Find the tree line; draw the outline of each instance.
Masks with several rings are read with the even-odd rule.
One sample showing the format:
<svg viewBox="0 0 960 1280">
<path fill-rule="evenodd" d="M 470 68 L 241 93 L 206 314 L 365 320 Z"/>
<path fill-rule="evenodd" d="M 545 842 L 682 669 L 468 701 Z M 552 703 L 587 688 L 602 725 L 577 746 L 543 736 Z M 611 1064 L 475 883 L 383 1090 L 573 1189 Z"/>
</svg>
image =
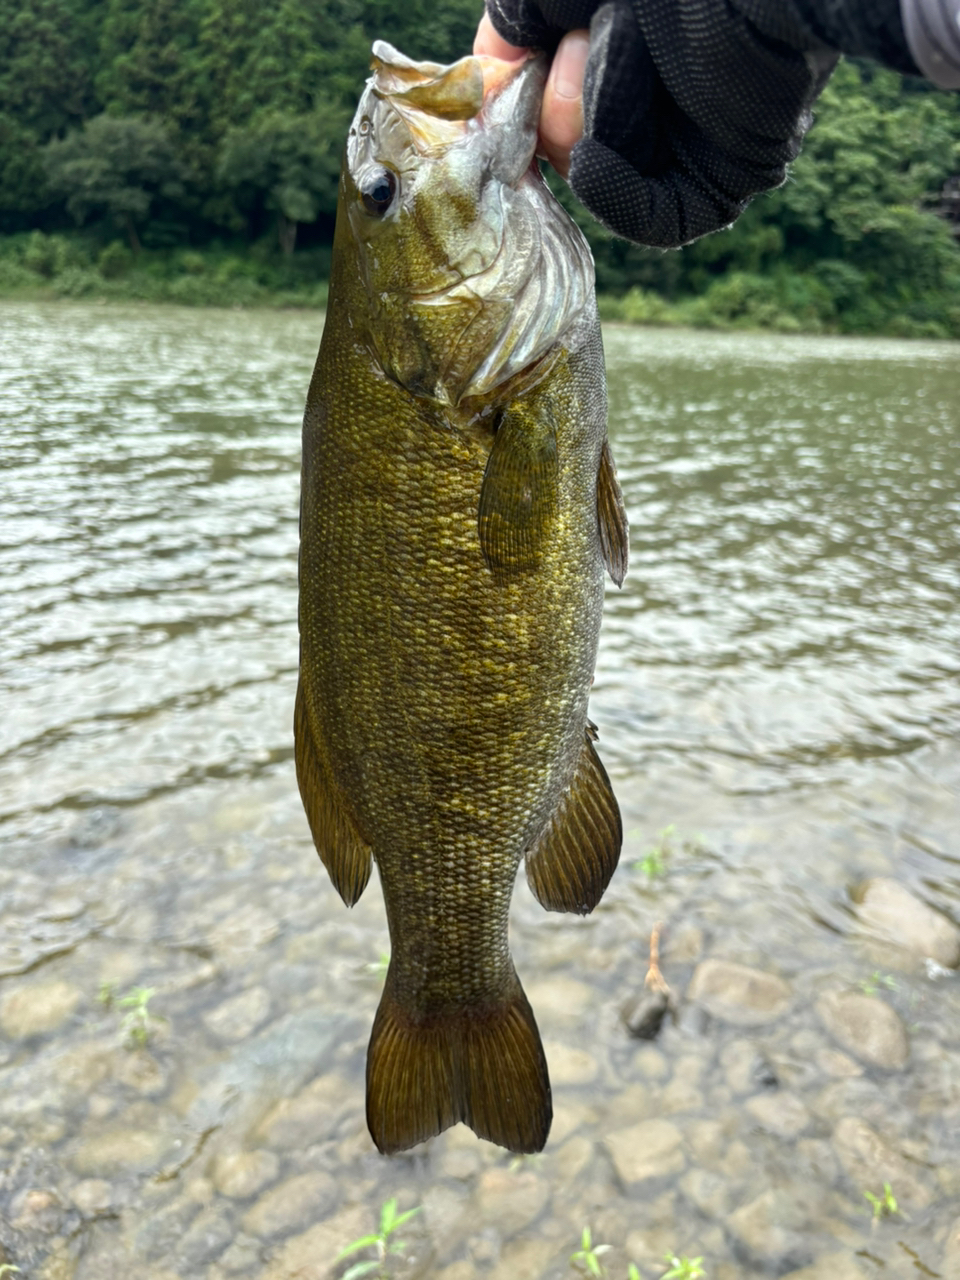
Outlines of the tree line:
<svg viewBox="0 0 960 1280">
<path fill-rule="evenodd" d="M 297 252 L 330 244 L 343 137 L 368 68 L 372 39 L 386 38 L 413 57 L 449 61 L 469 50 L 480 7 L 478 0 L 408 0 L 402 7 L 380 0 L 279 0 L 272 6 L 226 0 L 0 0 L 0 236 L 74 231 L 101 250 L 118 240 L 132 254 L 266 243 L 279 258 L 296 259 Z M 585 215 L 560 182 L 555 185 L 591 240 L 608 312 L 630 319 L 754 324 L 960 336 L 960 97 L 858 62 L 843 63 L 817 106 L 817 121 L 785 187 L 755 201 L 734 228 L 672 253 L 644 250 L 614 239 Z"/>
</svg>

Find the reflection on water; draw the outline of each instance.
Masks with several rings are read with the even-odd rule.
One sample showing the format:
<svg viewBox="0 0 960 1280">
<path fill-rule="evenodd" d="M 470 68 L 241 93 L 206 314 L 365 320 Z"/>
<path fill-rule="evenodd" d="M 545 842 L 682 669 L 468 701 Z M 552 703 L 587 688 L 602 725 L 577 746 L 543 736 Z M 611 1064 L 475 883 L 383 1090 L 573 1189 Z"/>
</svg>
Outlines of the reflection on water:
<svg viewBox="0 0 960 1280">
<path fill-rule="evenodd" d="M 363 1060 L 387 937 L 376 887 L 348 914 L 313 855 L 293 783 L 290 721 L 296 668 L 297 425 L 320 330 L 317 316 L 5 305 L 0 311 L 0 685 L 0 1257 L 32 1276 L 282 1277 L 340 1275 L 339 1248 L 373 1228 L 379 1204 L 391 1194 L 425 1211 L 410 1223 L 397 1275 L 561 1277 L 587 1223 L 612 1275 L 660 1275 L 666 1249 L 703 1256 L 710 1280 L 790 1272 L 819 1259 L 821 1277 L 959 1274 L 960 1241 L 960 998 L 954 973 L 863 934 L 850 891 L 868 877 L 891 877 L 947 916 L 960 916 L 960 420 L 957 346 L 608 330 L 611 430 L 632 524 L 632 570 L 622 593 L 611 588 L 592 708 L 629 833 L 622 868 L 601 908 L 587 921 L 544 915 L 521 884 L 514 910 L 514 954 L 544 1033 L 555 1088 L 556 1122 L 545 1156 L 517 1164 L 460 1129 L 392 1162 L 374 1154 L 363 1124 Z M 654 1045 L 629 1039 L 618 1011 L 641 988 L 651 927 L 664 921 L 663 964 L 681 1007 Z M 130 1047 L 123 1008 L 97 998 L 152 987 L 148 1044 Z M 890 1180 L 906 1214 L 872 1224 L 864 1194 Z M 850 1031 L 881 1038 L 872 1058 Z M 747 993 L 726 961 L 755 973 Z"/>
</svg>

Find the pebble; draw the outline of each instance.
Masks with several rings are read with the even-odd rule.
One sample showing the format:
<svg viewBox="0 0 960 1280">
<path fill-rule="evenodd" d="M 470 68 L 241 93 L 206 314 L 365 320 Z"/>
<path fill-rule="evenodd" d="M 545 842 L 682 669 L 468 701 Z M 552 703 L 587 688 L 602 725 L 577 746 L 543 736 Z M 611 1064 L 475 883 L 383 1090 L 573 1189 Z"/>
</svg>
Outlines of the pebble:
<svg viewBox="0 0 960 1280">
<path fill-rule="evenodd" d="M 755 1092 L 759 1088 L 771 1088 L 777 1085 L 776 1075 L 766 1058 L 761 1054 L 753 1040 L 737 1039 L 726 1044 L 720 1052 L 719 1059 L 727 1084 L 734 1094 L 746 1094 Z"/>
<path fill-rule="evenodd" d="M 551 1082 L 554 1087 L 567 1085 L 572 1086 L 587 1084 L 596 1079 L 600 1069 L 596 1058 L 586 1050 L 577 1048 L 554 1041 L 546 1041 L 543 1046 L 549 1065 Z"/>
<path fill-rule="evenodd" d="M 246 1233 L 266 1239 L 300 1229 L 329 1214 L 338 1197 L 337 1184 L 330 1174 L 317 1171 L 298 1175 L 287 1179 L 263 1195 L 247 1212 L 241 1222 Z"/>
<path fill-rule="evenodd" d="M 807 1128 L 811 1119 L 809 1112 L 798 1096 L 786 1090 L 778 1090 L 749 1098 L 744 1105 L 750 1116 L 759 1123 L 762 1128 L 780 1137 L 791 1139 L 795 1138 Z"/>
<path fill-rule="evenodd" d="M 63 980 L 18 987 L 5 993 L 0 1000 L 0 1028 L 10 1039 L 19 1040 L 55 1031 L 68 1019 L 83 999 L 83 991 L 78 987 Z"/>
<path fill-rule="evenodd" d="M 780 1280 L 865 1280 L 866 1273 L 858 1264 L 854 1254 L 845 1251 L 824 1256 L 808 1266 L 790 1272 Z"/>
<path fill-rule="evenodd" d="M 703 1215 L 709 1218 L 725 1220 L 730 1210 L 733 1191 L 729 1180 L 717 1174 L 701 1169 L 690 1169 L 679 1182 L 680 1190 Z"/>
<path fill-rule="evenodd" d="M 517 1280 L 521 1277 L 525 1280 L 535 1280 L 544 1274 L 557 1253 L 556 1244 L 540 1239 L 524 1239 L 510 1242 L 503 1249 L 498 1262 L 488 1274 L 489 1280 Z"/>
<path fill-rule="evenodd" d="M 260 1259 L 262 1243 L 256 1239 L 239 1233 L 220 1257 L 218 1265 L 224 1273 L 231 1274 L 248 1271 L 253 1272 Z"/>
<path fill-rule="evenodd" d="M 331 1218 L 286 1241 L 272 1260 L 258 1276 L 258 1280 L 328 1280 L 343 1269 L 345 1264 L 335 1261 L 341 1250 L 353 1241 L 376 1229 L 369 1205 L 351 1205 Z M 350 1261 L 362 1261 L 366 1255 L 358 1254 Z"/>
<path fill-rule="evenodd" d="M 920 956 L 928 957 L 947 968 L 957 968 L 960 964 L 960 929 L 942 913 L 929 906 L 898 881 L 888 877 L 879 877 L 865 882 L 856 892 L 854 909 L 859 922 L 866 930 Z"/>
<path fill-rule="evenodd" d="M 737 1026 L 760 1026 L 774 1021 L 783 1015 L 790 1005 L 791 997 L 790 989 L 783 980 L 771 974 L 729 961 L 714 958 L 703 961 L 697 966 L 687 990 L 687 998 L 698 1004 L 712 1016 Z"/>
<path fill-rule="evenodd" d="M 106 1211 L 113 1202 L 113 1191 L 110 1183 L 102 1179 L 91 1178 L 82 1180 L 75 1185 L 70 1193 L 72 1201 L 83 1214 L 90 1215 Z"/>
<path fill-rule="evenodd" d="M 278 1150 L 305 1147 L 328 1138 L 345 1105 L 359 1109 L 362 1098 L 353 1084 L 334 1074 L 325 1074 L 312 1082 L 292 1098 L 281 1100 L 272 1106 L 256 1127 L 252 1136 L 253 1141 Z"/>
<path fill-rule="evenodd" d="M 90 1176 L 111 1175 L 123 1172 L 147 1172 L 157 1167 L 171 1148 L 171 1140 L 168 1135 L 154 1131 L 119 1129 L 89 1138 L 73 1152 L 70 1164 L 77 1173 Z"/>
<path fill-rule="evenodd" d="M 933 1198 L 931 1192 L 915 1171 L 917 1165 L 895 1150 L 873 1129 L 858 1117 L 848 1116 L 840 1120 L 833 1131 L 833 1146 L 842 1167 L 859 1192 L 869 1190 L 875 1194 L 882 1193 L 884 1182 L 889 1181 L 900 1205 L 908 1210 L 925 1208 Z"/>
<path fill-rule="evenodd" d="M 178 1243 L 175 1256 L 176 1269 L 184 1276 L 194 1276 L 222 1253 L 234 1237 L 235 1229 L 229 1215 L 219 1208 L 210 1207 L 199 1214 Z"/>
<path fill-rule="evenodd" d="M 508 1169 L 497 1167 L 487 1170 L 482 1174 L 477 1185 L 476 1200 L 481 1220 L 485 1223 L 496 1227 L 503 1236 L 508 1238 L 519 1233 L 531 1225 L 540 1215 L 549 1200 L 549 1188 L 546 1182 L 531 1171 L 512 1172 Z"/>
<path fill-rule="evenodd" d="M 672 1122 L 662 1119 L 650 1119 L 607 1137 L 606 1142 L 619 1177 L 626 1183 L 635 1183 L 650 1178 L 670 1176 L 682 1172 L 686 1165 L 686 1159 L 682 1149 L 682 1132 Z"/>
<path fill-rule="evenodd" d="M 805 1213 L 792 1196 L 783 1190 L 770 1188 L 752 1201 L 735 1210 L 728 1219 L 728 1229 L 751 1259 L 760 1266 L 781 1272 L 788 1267 L 802 1266 L 810 1260 L 809 1224 Z"/>
<path fill-rule="evenodd" d="M 596 993 L 593 988 L 577 980 L 560 975 L 528 985 L 527 994 L 532 1007 L 536 1009 L 538 1022 L 543 1027 L 548 1026 L 551 1021 L 581 1024 L 583 1016 L 596 1001 Z"/>
<path fill-rule="evenodd" d="M 220 1039 L 232 1043 L 247 1039 L 269 1016 L 271 1002 L 269 993 L 264 986 L 254 986 L 248 990 L 225 1000 L 203 1016 L 203 1022 L 210 1032 Z"/>
<path fill-rule="evenodd" d="M 888 1070 L 900 1070 L 906 1065 L 909 1055 L 909 1042 L 905 1028 L 898 1014 L 881 997 L 848 991 L 826 993 L 816 1002 L 817 1013 L 829 1032 L 842 1046 L 862 1062 Z"/>
<path fill-rule="evenodd" d="M 234 1199 L 244 1199 L 253 1196 L 275 1180 L 279 1173 L 280 1163 L 274 1152 L 258 1149 L 226 1153 L 217 1156 L 212 1166 L 212 1177 L 215 1188 L 221 1194 Z"/>
</svg>

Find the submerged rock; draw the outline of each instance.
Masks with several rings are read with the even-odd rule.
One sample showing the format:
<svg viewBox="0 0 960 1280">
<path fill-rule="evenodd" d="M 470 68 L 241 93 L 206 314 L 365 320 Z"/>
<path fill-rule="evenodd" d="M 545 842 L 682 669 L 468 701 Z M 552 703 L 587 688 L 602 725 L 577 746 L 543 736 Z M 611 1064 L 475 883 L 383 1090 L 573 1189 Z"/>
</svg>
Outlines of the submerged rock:
<svg viewBox="0 0 960 1280">
<path fill-rule="evenodd" d="M 243 1219 L 243 1230 L 249 1234 L 263 1238 L 269 1238 L 303 1228 L 329 1214 L 338 1197 L 336 1182 L 329 1174 L 318 1171 L 298 1175 L 287 1179 L 266 1193 L 248 1210 Z"/>
<path fill-rule="evenodd" d="M 714 1017 L 738 1026 L 758 1026 L 774 1021 L 783 1015 L 791 1003 L 791 990 L 784 981 L 774 975 L 734 962 L 713 958 L 702 962 L 695 971 L 687 991 L 687 998 L 697 1003 Z"/>
<path fill-rule="evenodd" d="M 854 895 L 856 916 L 861 925 L 870 932 L 922 957 L 928 957 L 946 968 L 957 968 L 960 964 L 960 929 L 944 915 L 924 902 L 898 881 L 888 877 L 880 877 L 864 882 Z"/>
<path fill-rule="evenodd" d="M 683 1171 L 686 1166 L 686 1159 L 682 1148 L 683 1136 L 679 1128 L 670 1121 L 662 1119 L 650 1119 L 608 1136 L 606 1142 L 618 1174 L 625 1183 L 639 1182 L 650 1178 L 667 1177 Z"/>
<path fill-rule="evenodd" d="M 243 1199 L 251 1197 L 275 1180 L 279 1173 L 280 1163 L 278 1157 L 272 1152 L 259 1149 L 220 1154 L 214 1161 L 211 1173 L 214 1186 L 221 1194 L 234 1199 Z"/>
<path fill-rule="evenodd" d="M 916 1163 L 894 1149 L 879 1134 L 863 1121 L 853 1116 L 847 1116 L 840 1120 L 833 1133 L 834 1150 L 845 1172 L 857 1188 L 880 1193 L 885 1182 L 889 1182 L 901 1206 L 909 1210 L 925 1208 L 933 1198 L 930 1188 L 921 1180 Z"/>
<path fill-rule="evenodd" d="M 831 1254 L 818 1259 L 809 1266 L 789 1272 L 781 1280 L 865 1280 L 866 1273 L 857 1262 L 853 1253 L 844 1251 Z"/>
<path fill-rule="evenodd" d="M 48 1033 L 60 1027 L 75 1010 L 83 998 L 82 990 L 72 984 L 62 981 L 43 982 L 15 988 L 0 998 L 0 1029 L 11 1039 L 18 1040 Z"/>
<path fill-rule="evenodd" d="M 809 1221 L 807 1215 L 792 1196 L 785 1191 L 771 1188 L 752 1201 L 735 1210 L 728 1220 L 728 1229 L 742 1250 L 754 1263 L 781 1272 L 785 1267 L 802 1265 L 809 1260 L 811 1253 L 809 1241 Z"/>
<path fill-rule="evenodd" d="M 878 996 L 870 996 L 857 992 L 831 992 L 823 995 L 817 1002 L 817 1012 L 827 1029 L 842 1046 L 863 1062 L 888 1070 L 900 1070 L 905 1066 L 909 1056 L 909 1042 L 906 1030 L 898 1014 Z"/>
</svg>

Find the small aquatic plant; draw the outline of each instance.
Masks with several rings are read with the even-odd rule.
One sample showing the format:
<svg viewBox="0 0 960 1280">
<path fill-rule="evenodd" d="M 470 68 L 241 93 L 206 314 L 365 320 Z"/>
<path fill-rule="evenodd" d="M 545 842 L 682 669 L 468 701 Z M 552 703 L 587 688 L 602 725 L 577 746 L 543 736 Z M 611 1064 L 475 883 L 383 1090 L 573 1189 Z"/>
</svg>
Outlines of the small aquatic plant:
<svg viewBox="0 0 960 1280">
<path fill-rule="evenodd" d="M 648 849 L 643 857 L 633 863 L 634 869 L 641 871 L 651 880 L 657 879 L 665 875 L 667 862 L 673 850 L 673 842 L 676 832 L 675 824 L 671 824 L 659 831 L 655 843 Z"/>
<path fill-rule="evenodd" d="M 877 994 L 881 987 L 890 990 L 898 990 L 898 983 L 892 975 L 875 970 L 870 976 L 859 984 L 861 989 L 865 994 L 872 995 Z"/>
<path fill-rule="evenodd" d="M 126 1010 L 120 1025 L 121 1032 L 130 1047 L 145 1047 L 163 1019 L 149 1010 L 149 1002 L 156 993 L 156 988 L 136 987 L 132 988 L 123 996 L 117 995 L 114 984 L 104 982 L 101 986 L 98 999 L 107 1008 L 115 1007 L 119 1010 Z"/>
<path fill-rule="evenodd" d="M 593 1245 L 591 1230 L 587 1225 L 583 1227 L 581 1237 L 581 1248 L 570 1255 L 570 1261 L 573 1266 L 598 1279 L 606 1274 L 605 1270 L 599 1259 L 600 1255 L 610 1250 L 611 1246 L 605 1244 Z"/>
<path fill-rule="evenodd" d="M 362 1237 L 347 1245 L 336 1257 L 337 1262 L 364 1249 L 376 1249 L 376 1258 L 359 1261 L 348 1268 L 341 1280 L 357 1280 L 364 1276 L 375 1276 L 375 1280 L 388 1280 L 387 1262 L 390 1255 L 400 1253 L 405 1246 L 400 1239 L 390 1239 L 398 1229 L 420 1211 L 419 1207 L 397 1214 L 397 1198 L 391 1198 L 384 1203 L 381 1209 L 379 1231 Z"/>
<path fill-rule="evenodd" d="M 863 1192 L 864 1197 L 872 1207 L 872 1213 L 874 1221 L 900 1213 L 899 1207 L 891 1186 L 890 1182 L 884 1182 L 882 1195 L 876 1195 L 867 1190 Z"/>
<path fill-rule="evenodd" d="M 697 1280 L 701 1277 L 705 1277 L 706 1273 L 702 1267 L 703 1260 L 702 1256 L 691 1259 L 685 1255 L 678 1256 L 669 1251 L 664 1257 L 669 1269 L 661 1274 L 660 1280 Z"/>
<path fill-rule="evenodd" d="M 21 1269 L 17 1265 L 6 1263 L 0 1264 L 0 1280 L 5 1276 L 15 1274 L 23 1274 Z"/>
</svg>

